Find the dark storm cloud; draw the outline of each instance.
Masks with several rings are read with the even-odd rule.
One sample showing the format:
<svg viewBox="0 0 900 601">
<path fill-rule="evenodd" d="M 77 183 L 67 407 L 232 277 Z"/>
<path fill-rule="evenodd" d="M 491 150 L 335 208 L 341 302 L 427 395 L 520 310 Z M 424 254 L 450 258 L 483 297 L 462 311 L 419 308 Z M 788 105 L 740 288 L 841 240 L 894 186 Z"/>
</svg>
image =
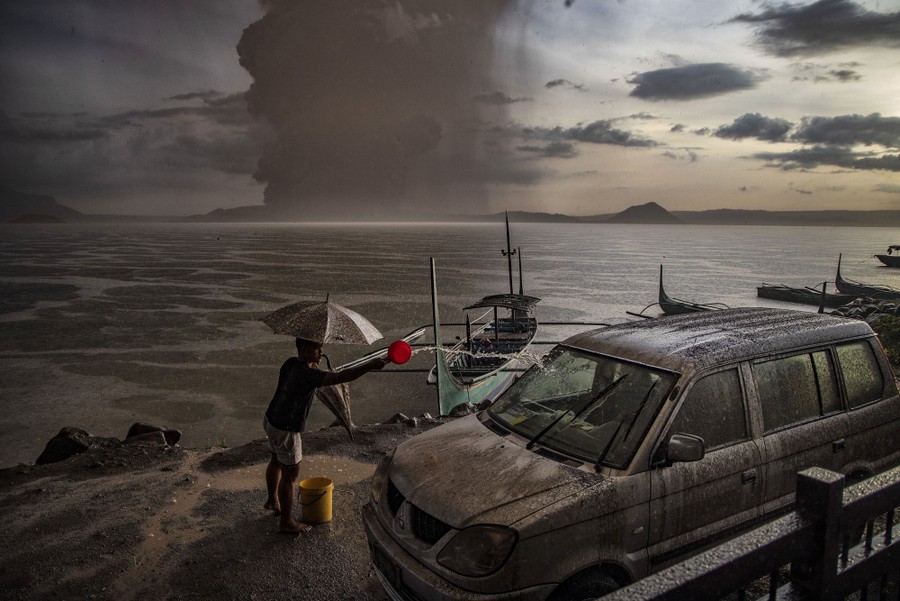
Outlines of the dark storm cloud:
<svg viewBox="0 0 900 601">
<path fill-rule="evenodd" d="M 784 141 L 793 124 L 785 119 L 766 117 L 758 113 L 747 113 L 734 120 L 733 124 L 720 126 L 714 133 L 716 137 L 735 140 L 747 138 L 754 138 L 759 140 L 773 142 Z"/>
<path fill-rule="evenodd" d="M 105 116 L 99 119 L 98 123 L 108 127 L 123 127 L 136 125 L 142 121 L 171 121 L 180 118 L 192 118 L 207 119 L 223 125 L 236 125 L 245 126 L 250 124 L 253 120 L 247 111 L 246 93 L 238 93 L 224 96 L 220 93 L 212 93 L 212 96 L 199 96 L 195 94 L 181 95 L 185 98 L 190 97 L 203 100 L 202 105 L 195 105 L 125 111 Z"/>
<path fill-rule="evenodd" d="M 763 79 L 759 74 L 723 63 L 704 63 L 649 71 L 632 75 L 627 81 L 635 86 L 630 95 L 635 97 L 653 101 L 664 100 L 689 100 L 710 97 L 753 88 Z"/>
<path fill-rule="evenodd" d="M 767 152 L 754 154 L 752 158 L 766 161 L 770 166 L 779 168 L 786 171 L 811 169 L 822 166 L 834 166 L 857 170 L 875 170 L 900 171 L 900 155 L 880 155 L 869 152 L 857 152 L 848 147 L 832 146 L 817 146 L 781 153 Z"/>
<path fill-rule="evenodd" d="M 869 145 L 875 144 L 891 148 L 900 148 L 900 117 L 884 117 L 877 113 L 866 115 L 847 115 L 835 117 L 805 117 L 797 130 L 791 138 L 802 143 L 847 146 L 858 144 Z"/>
<path fill-rule="evenodd" d="M 566 79 L 555 79 L 550 81 L 545 84 L 545 88 L 550 89 L 558 87 L 565 87 L 571 89 L 575 89 L 581 91 L 587 90 L 583 84 L 576 84 Z"/>
<path fill-rule="evenodd" d="M 220 97 L 223 93 L 213 90 L 206 90 L 208 91 L 185 93 L 187 94 L 180 94 L 172 96 L 168 99 L 181 101 L 198 99 L 205 100 L 211 100 Z"/>
<path fill-rule="evenodd" d="M 597 120 L 585 126 L 578 126 L 560 131 L 562 136 L 567 139 L 596 144 L 602 144 L 631 147 L 654 147 L 658 145 L 656 141 L 639 136 L 627 131 L 612 127 L 612 120 Z"/>
<path fill-rule="evenodd" d="M 823 54 L 851 47 L 868 46 L 900 47 L 900 12 L 884 13 L 869 11 L 849 0 L 820 0 L 809 5 L 781 4 L 772 6 L 757 14 L 741 14 L 730 21 L 758 25 L 757 40 L 760 46 L 770 53 L 779 56 L 797 56 Z"/>
<path fill-rule="evenodd" d="M 247 111 L 244 94 L 223 95 L 215 94 L 201 101 L 199 96 L 185 94 L 193 98 L 187 106 L 127 111 L 110 115 L 95 116 L 84 113 L 34 113 L 11 116 L 0 112 L 0 161 L 3 183 L 22 190 L 36 189 L 91 198 L 100 194 L 115 194 L 117 186 L 121 190 L 150 188 L 203 189 L 212 180 L 221 179 L 221 175 L 245 175 L 249 182 L 268 134 L 266 127 L 254 121 Z"/>
<path fill-rule="evenodd" d="M 478 103 L 497 105 L 503 105 L 512 104 L 520 102 L 530 102 L 534 99 L 526 97 L 513 98 L 499 91 L 488 94 L 482 94 L 475 96 L 473 100 Z"/>
<path fill-rule="evenodd" d="M 842 69 L 838 70 L 834 70 L 830 71 L 830 74 L 840 81 L 845 82 L 858 81 L 862 79 L 862 76 L 857 72 L 853 70 L 847 69 Z"/>
<path fill-rule="evenodd" d="M 553 142 L 543 146 L 529 145 L 516 146 L 516 150 L 522 152 L 533 153 L 544 157 L 553 158 L 573 158 L 578 155 L 573 144 L 565 142 Z"/>
<path fill-rule="evenodd" d="M 62 120 L 53 114 L 45 113 L 33 113 L 12 118 L 0 110 L 0 144 L 9 142 L 18 143 L 58 143 L 92 141 L 102 138 L 108 134 L 102 127 L 98 127 L 93 124 L 80 122 L 80 115 L 77 121 L 72 122 L 72 115 L 64 115 Z"/>
<path fill-rule="evenodd" d="M 493 32 L 513 0 L 486 2 L 414 0 L 386 3 L 379 0 L 336 0 L 304 4 L 292 0 L 270 0 L 266 16 L 246 28 L 237 47 L 241 63 L 254 79 L 249 95 L 250 111 L 272 123 L 278 139 L 267 147 L 254 177 L 266 184 L 265 204 L 291 211 L 336 216 L 388 202 L 397 210 L 421 207 L 423 197 L 442 204 L 452 199 L 458 212 L 481 208 L 488 198 L 485 186 L 495 182 L 536 181 L 535 167 L 523 165 L 513 148 L 501 148 L 474 124 L 488 120 L 476 112 L 481 106 L 495 122 L 502 122 L 504 103 L 487 105 L 471 102 L 491 79 Z"/>
</svg>

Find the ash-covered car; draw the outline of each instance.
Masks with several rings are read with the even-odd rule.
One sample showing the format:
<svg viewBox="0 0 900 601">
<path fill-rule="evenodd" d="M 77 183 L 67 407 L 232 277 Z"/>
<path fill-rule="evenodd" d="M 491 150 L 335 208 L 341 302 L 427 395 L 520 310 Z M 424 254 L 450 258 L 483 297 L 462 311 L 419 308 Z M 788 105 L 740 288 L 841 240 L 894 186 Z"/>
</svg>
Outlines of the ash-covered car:
<svg viewBox="0 0 900 601">
<path fill-rule="evenodd" d="M 893 372 L 873 331 L 863 322 L 814 313 L 762 308 L 704 312 L 619 325 L 576 335 L 552 350 L 541 364 L 528 371 L 487 410 L 429 431 L 398 446 L 378 467 L 363 517 L 377 575 L 392 598 L 405 600 L 484 599 L 581 599 L 599 596 L 658 570 L 789 509 L 794 500 L 797 471 L 816 465 L 860 479 L 900 463 L 900 402 Z"/>
</svg>

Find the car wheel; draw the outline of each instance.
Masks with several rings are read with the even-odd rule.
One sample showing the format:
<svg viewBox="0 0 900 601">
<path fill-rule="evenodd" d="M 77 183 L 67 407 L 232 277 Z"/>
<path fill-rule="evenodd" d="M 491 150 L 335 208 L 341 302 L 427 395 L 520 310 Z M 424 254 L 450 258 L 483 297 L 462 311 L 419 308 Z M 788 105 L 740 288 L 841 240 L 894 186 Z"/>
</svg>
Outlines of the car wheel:
<svg viewBox="0 0 900 601">
<path fill-rule="evenodd" d="M 567 581 L 555 589 L 547 601 L 581 601 L 593 599 L 610 593 L 621 588 L 618 582 L 609 575 L 598 572 L 584 572 Z"/>
</svg>

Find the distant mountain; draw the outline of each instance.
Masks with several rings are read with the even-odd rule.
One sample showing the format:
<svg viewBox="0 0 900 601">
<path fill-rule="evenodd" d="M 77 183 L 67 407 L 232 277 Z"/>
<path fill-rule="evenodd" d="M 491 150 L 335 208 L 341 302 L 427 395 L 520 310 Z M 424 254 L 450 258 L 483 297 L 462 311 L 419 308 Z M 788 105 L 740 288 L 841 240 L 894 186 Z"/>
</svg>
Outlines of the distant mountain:
<svg viewBox="0 0 900 601">
<path fill-rule="evenodd" d="M 46 223 L 65 223 L 66 221 L 62 218 L 50 215 L 28 213 L 19 214 L 7 223 L 29 223 L 33 224 Z"/>
<path fill-rule="evenodd" d="M 85 218 L 83 214 L 73 209 L 61 205 L 51 196 L 30 194 L 17 191 L 5 186 L 0 186 L 0 221 L 7 222 L 25 216 L 26 221 L 33 223 L 43 218 L 45 223 L 49 218 L 64 221 L 79 221 Z"/>
<path fill-rule="evenodd" d="M 685 211 L 676 211 L 672 213 L 685 223 L 704 225 L 747 225 L 820 226 L 895 227 L 900 226 L 900 211 L 892 210 L 861 211 L 843 210 L 808 211 L 779 211 L 717 209 L 697 212 Z"/>
<path fill-rule="evenodd" d="M 662 207 L 653 201 L 645 204 L 632 206 L 619 213 L 609 217 L 606 221 L 607 223 L 630 224 L 682 224 L 684 222 Z"/>
</svg>

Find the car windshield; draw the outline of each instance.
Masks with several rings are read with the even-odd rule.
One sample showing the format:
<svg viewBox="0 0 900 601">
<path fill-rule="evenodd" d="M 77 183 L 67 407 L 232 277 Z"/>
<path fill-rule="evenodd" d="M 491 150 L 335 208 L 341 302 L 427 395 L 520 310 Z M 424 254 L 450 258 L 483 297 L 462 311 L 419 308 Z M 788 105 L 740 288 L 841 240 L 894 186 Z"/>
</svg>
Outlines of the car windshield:
<svg viewBox="0 0 900 601">
<path fill-rule="evenodd" d="M 626 468 L 662 403 L 669 393 L 676 379 L 675 374 L 622 360 L 558 346 L 539 365 L 532 367 L 487 410 L 491 418 L 530 440 L 529 447 L 536 444 L 588 461 L 617 468 Z"/>
</svg>

